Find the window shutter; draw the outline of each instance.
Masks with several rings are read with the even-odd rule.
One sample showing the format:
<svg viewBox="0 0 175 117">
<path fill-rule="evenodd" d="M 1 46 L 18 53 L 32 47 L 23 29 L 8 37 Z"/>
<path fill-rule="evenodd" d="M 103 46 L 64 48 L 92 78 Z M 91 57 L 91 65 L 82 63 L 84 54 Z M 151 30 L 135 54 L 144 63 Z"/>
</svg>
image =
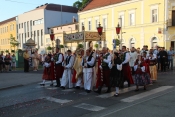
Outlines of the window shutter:
<svg viewBox="0 0 175 117">
<path fill-rule="evenodd" d="M 170 9 L 168 16 L 169 14 L 168 19 L 168 26 L 172 26 L 172 11 Z"/>
</svg>

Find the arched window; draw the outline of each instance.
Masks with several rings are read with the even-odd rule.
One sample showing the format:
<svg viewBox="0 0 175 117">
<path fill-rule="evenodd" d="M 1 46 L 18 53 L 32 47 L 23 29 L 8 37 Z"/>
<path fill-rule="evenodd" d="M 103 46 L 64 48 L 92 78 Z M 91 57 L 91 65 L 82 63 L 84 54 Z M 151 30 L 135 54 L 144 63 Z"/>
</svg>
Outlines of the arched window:
<svg viewBox="0 0 175 117">
<path fill-rule="evenodd" d="M 130 48 L 135 47 L 135 40 L 136 39 L 132 38 L 130 40 Z"/>
<path fill-rule="evenodd" d="M 152 39 L 152 48 L 155 48 L 157 45 L 157 39 L 158 38 L 154 37 Z"/>
</svg>

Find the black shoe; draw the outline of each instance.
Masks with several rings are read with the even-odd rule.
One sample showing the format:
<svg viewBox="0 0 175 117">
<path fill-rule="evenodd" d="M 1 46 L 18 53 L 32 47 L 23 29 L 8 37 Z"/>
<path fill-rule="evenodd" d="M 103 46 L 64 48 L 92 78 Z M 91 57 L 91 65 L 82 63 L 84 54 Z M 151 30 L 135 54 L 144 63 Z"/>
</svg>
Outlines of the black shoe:
<svg viewBox="0 0 175 117">
<path fill-rule="evenodd" d="M 105 93 L 110 93 L 111 92 L 111 88 L 109 86 L 107 90 Z"/>
<path fill-rule="evenodd" d="M 140 90 L 139 89 L 135 89 L 136 92 Z"/>
<path fill-rule="evenodd" d="M 55 87 L 60 87 L 60 85 L 56 85 Z"/>
<path fill-rule="evenodd" d="M 130 83 L 128 83 L 128 87 L 130 87 Z"/>
<path fill-rule="evenodd" d="M 101 94 L 101 91 L 97 90 L 98 91 L 93 91 L 96 93 Z"/>
<path fill-rule="evenodd" d="M 113 97 L 118 97 L 120 95 L 117 93 L 113 95 L 115 96 Z"/>
<path fill-rule="evenodd" d="M 92 91 L 90 90 L 85 91 L 88 93 L 89 93 Z"/>
<path fill-rule="evenodd" d="M 80 86 L 77 86 L 74 88 L 79 89 L 80 89 Z"/>
<path fill-rule="evenodd" d="M 40 84 L 40 86 L 45 86 L 45 84 Z"/>
<path fill-rule="evenodd" d="M 62 88 L 64 91 L 65 87 L 63 86 L 59 87 Z"/>
<path fill-rule="evenodd" d="M 52 87 L 53 87 L 53 83 L 49 85 L 51 86 Z"/>
</svg>

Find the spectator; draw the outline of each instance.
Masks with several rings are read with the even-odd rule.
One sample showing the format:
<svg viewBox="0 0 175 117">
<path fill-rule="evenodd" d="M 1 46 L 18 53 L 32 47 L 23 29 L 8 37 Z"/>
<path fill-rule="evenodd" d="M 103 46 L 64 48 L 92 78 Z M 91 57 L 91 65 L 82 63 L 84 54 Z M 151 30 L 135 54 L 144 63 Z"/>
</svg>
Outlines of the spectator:
<svg viewBox="0 0 175 117">
<path fill-rule="evenodd" d="M 16 58 L 14 54 L 12 56 L 12 61 L 11 59 L 12 63 L 12 70 L 15 71 L 16 71 Z"/>
<path fill-rule="evenodd" d="M 173 61 L 174 51 L 172 47 L 170 47 L 170 50 L 168 52 L 168 70 L 170 66 L 171 63 L 171 70 L 173 70 Z"/>
<path fill-rule="evenodd" d="M 10 59 L 9 55 L 6 55 L 4 59 L 5 63 L 5 69 L 7 73 L 9 70 L 10 63 Z"/>
<path fill-rule="evenodd" d="M 27 48 L 26 50 L 23 54 L 24 62 L 24 72 L 29 72 L 29 54 Z"/>
<path fill-rule="evenodd" d="M 3 70 L 3 58 L 1 54 L 0 56 L 0 72 L 4 71 Z"/>
<path fill-rule="evenodd" d="M 164 71 L 165 73 L 166 69 L 166 64 L 168 57 L 167 51 L 166 53 L 164 46 L 162 49 L 162 51 L 160 51 L 158 55 L 160 56 L 161 68 L 162 73 Z"/>
</svg>

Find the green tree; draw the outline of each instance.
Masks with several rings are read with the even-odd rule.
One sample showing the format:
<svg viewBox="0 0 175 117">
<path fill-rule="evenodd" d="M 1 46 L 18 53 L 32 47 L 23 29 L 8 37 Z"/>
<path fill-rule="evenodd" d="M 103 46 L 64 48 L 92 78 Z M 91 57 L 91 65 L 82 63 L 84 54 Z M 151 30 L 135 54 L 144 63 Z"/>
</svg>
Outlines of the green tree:
<svg viewBox="0 0 175 117">
<path fill-rule="evenodd" d="M 48 50 L 52 50 L 52 47 L 48 46 L 47 49 Z"/>
<path fill-rule="evenodd" d="M 96 44 L 93 46 L 97 49 L 98 48 L 98 44 Z"/>
<path fill-rule="evenodd" d="M 83 8 L 90 0 L 80 0 L 76 1 L 73 5 L 75 7 L 79 9 Z"/>
<path fill-rule="evenodd" d="M 7 53 L 9 53 L 9 50 L 4 51 Z"/>
<path fill-rule="evenodd" d="M 64 45 L 60 45 L 60 48 L 64 48 Z"/>
<path fill-rule="evenodd" d="M 116 46 L 119 46 L 120 44 L 120 40 L 118 39 L 116 39 Z"/>
<path fill-rule="evenodd" d="M 84 47 L 83 46 L 82 44 L 78 44 L 77 48 L 79 49 Z"/>
<path fill-rule="evenodd" d="M 11 47 L 13 47 L 15 51 L 15 48 L 19 46 L 20 43 L 14 38 L 16 37 L 13 37 L 12 33 L 10 36 L 10 43 Z"/>
</svg>

